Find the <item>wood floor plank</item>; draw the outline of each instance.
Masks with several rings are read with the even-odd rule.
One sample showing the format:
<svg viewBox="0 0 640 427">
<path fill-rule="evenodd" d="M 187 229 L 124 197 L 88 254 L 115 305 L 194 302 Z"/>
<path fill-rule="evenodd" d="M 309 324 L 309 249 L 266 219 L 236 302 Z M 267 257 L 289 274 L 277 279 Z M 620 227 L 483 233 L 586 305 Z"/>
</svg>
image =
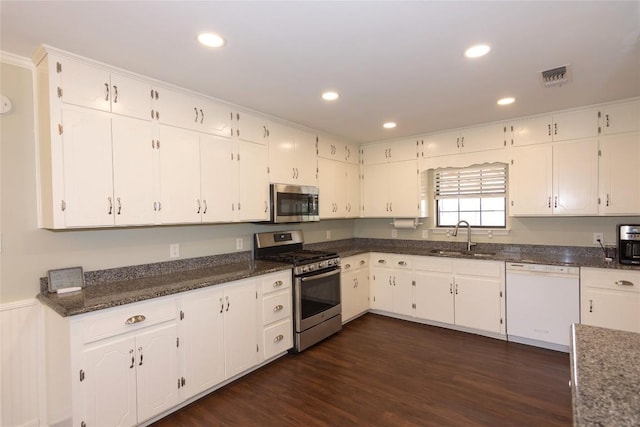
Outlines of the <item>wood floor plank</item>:
<svg viewBox="0 0 640 427">
<path fill-rule="evenodd" d="M 300 354 L 290 354 L 212 393 L 153 424 L 153 427 L 268 426 L 568 426 L 572 424 L 569 359 L 567 354 L 371 314 L 348 323 L 340 333 Z"/>
</svg>

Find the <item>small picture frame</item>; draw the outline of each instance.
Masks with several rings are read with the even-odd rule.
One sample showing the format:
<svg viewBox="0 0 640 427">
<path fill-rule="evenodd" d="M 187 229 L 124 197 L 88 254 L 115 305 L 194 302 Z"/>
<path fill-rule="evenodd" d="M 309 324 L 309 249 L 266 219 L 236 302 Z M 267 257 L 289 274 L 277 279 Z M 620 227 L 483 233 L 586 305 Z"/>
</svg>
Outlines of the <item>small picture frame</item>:
<svg viewBox="0 0 640 427">
<path fill-rule="evenodd" d="M 71 268 L 56 269 L 48 271 L 48 291 L 51 293 L 55 293 L 67 288 L 84 288 L 84 275 L 82 267 L 69 267 Z"/>
</svg>

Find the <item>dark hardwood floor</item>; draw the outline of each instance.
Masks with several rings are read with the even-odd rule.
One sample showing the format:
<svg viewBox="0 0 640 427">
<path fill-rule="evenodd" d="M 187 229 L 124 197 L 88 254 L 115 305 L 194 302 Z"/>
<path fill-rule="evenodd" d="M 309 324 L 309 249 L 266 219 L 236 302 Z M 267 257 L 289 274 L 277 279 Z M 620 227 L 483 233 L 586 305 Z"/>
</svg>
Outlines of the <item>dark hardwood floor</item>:
<svg viewBox="0 0 640 427">
<path fill-rule="evenodd" d="M 569 358 L 567 354 L 370 314 L 348 323 L 340 333 L 300 354 L 290 354 L 214 392 L 155 423 L 154 427 L 231 426 L 561 426 L 568 426 L 572 423 Z"/>
</svg>

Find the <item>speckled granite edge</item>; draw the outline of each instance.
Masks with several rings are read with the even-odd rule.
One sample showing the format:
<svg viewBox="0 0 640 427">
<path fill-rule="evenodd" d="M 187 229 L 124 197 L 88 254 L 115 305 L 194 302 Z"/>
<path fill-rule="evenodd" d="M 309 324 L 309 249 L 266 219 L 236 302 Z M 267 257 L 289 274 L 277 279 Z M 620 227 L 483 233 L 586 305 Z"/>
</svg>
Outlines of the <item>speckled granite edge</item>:
<svg viewBox="0 0 640 427">
<path fill-rule="evenodd" d="M 572 378 L 572 395 L 575 426 L 640 426 L 640 334 L 591 326 L 575 324 L 571 330 L 572 349 L 570 354 Z"/>
<path fill-rule="evenodd" d="M 606 261 L 600 248 L 568 246 L 526 245 L 483 243 L 479 243 L 473 248 L 473 252 L 496 254 L 482 259 L 503 261 L 584 267 L 616 269 L 624 269 L 640 271 L 640 266 L 622 265 L 615 261 Z M 455 255 L 440 255 L 430 252 L 439 250 L 458 251 L 464 251 L 466 247 L 466 242 L 453 242 L 388 239 L 354 238 L 341 240 L 316 243 L 305 245 L 306 248 L 324 250 L 332 250 L 337 252 L 343 257 L 360 254 L 366 252 L 385 252 L 412 255 L 433 256 L 466 257 L 472 259 L 480 259 L 473 256 Z"/>
</svg>

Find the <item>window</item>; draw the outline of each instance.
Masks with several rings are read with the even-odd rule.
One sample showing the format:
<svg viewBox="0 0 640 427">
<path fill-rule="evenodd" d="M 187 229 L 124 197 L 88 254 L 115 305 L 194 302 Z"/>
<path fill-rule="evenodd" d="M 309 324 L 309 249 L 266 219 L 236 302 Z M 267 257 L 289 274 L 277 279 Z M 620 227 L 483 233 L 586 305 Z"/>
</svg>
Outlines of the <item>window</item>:
<svg viewBox="0 0 640 427">
<path fill-rule="evenodd" d="M 442 169 L 434 171 L 434 194 L 436 201 L 436 226 L 441 227 L 449 227 L 454 226 L 461 220 L 465 220 L 473 227 L 479 227 L 506 228 L 506 205 L 507 165 L 502 163 L 495 163 L 463 168 L 449 169 Z"/>
</svg>

